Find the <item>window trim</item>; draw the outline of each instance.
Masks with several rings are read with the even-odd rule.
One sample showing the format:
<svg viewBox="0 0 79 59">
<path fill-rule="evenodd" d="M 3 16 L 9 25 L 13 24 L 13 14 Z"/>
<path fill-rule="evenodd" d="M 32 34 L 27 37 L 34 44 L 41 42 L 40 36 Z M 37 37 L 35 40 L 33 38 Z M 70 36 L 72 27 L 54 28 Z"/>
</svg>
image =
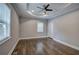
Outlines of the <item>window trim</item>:
<svg viewBox="0 0 79 59">
<path fill-rule="evenodd" d="M 0 45 L 4 43 L 10 39 L 11 39 L 11 36 L 7 37 L 0 41 Z"/>
<path fill-rule="evenodd" d="M 10 39 L 11 39 L 11 19 L 12 11 L 8 3 L 2 3 L 5 4 L 10 10 L 10 26 L 9 24 L 10 28 L 10 35 L 6 37 L 2 40 L 0 41 L 0 45 L 4 44 L 6 42 Z"/>
</svg>

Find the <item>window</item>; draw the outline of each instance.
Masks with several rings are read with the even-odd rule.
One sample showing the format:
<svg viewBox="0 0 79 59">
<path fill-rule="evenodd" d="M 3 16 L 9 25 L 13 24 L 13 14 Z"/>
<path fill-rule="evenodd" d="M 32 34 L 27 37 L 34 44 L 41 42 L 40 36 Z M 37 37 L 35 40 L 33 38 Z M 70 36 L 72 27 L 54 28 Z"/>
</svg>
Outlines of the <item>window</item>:
<svg viewBox="0 0 79 59">
<path fill-rule="evenodd" d="M 6 39 L 10 37 L 10 12 L 11 14 L 9 7 L 5 4 L 1 4 L 0 2 L 0 45 L 1 43 L 2 42 L 8 40 Z"/>
<path fill-rule="evenodd" d="M 38 22 L 37 25 L 37 32 L 43 32 L 43 28 L 44 26 L 43 22 Z"/>
</svg>

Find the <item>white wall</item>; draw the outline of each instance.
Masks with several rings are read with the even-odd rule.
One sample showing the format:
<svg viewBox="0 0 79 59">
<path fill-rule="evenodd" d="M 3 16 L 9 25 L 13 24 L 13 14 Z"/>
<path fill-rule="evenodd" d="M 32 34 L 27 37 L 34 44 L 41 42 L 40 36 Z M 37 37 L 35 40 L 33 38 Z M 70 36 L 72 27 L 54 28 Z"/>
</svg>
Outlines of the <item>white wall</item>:
<svg viewBox="0 0 79 59">
<path fill-rule="evenodd" d="M 46 36 L 47 34 L 47 20 L 43 20 L 31 19 L 21 18 L 20 21 L 20 38 L 24 38 L 35 37 Z M 44 24 L 44 32 L 42 33 L 38 33 L 37 30 L 37 22 L 43 22 Z"/>
<path fill-rule="evenodd" d="M 18 17 L 15 11 L 9 3 L 9 7 L 10 7 L 12 12 L 11 17 L 11 39 L 10 39 L 1 45 L 0 46 L 0 52 L 1 56 L 3 54 L 8 54 L 12 48 L 19 38 L 19 26 Z"/>
<path fill-rule="evenodd" d="M 54 19 L 48 21 L 48 35 L 53 38 L 55 38 L 55 39 L 66 43 L 75 47 L 78 47 L 79 49 L 79 10 L 77 11 L 75 11 L 71 13 L 67 14 L 64 15 Z"/>
</svg>

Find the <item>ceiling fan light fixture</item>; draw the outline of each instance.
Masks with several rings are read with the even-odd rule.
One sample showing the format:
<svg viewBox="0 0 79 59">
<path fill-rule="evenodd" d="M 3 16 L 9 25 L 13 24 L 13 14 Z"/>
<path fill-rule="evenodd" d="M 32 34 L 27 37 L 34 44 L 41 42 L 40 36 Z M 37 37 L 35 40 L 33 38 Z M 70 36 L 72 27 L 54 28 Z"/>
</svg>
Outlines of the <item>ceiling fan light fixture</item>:
<svg viewBox="0 0 79 59">
<path fill-rule="evenodd" d="M 45 15 L 44 11 L 42 14 Z"/>
<path fill-rule="evenodd" d="M 47 16 L 47 13 L 45 12 L 41 14 L 43 14 L 43 16 Z"/>
<path fill-rule="evenodd" d="M 47 16 L 47 14 L 43 15 L 46 16 Z"/>
</svg>

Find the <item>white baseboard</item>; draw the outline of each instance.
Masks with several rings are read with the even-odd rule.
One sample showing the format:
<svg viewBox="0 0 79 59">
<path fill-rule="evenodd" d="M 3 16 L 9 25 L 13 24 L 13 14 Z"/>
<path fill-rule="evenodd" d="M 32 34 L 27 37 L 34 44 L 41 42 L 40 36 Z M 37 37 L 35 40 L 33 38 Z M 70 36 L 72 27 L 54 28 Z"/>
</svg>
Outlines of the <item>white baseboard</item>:
<svg viewBox="0 0 79 59">
<path fill-rule="evenodd" d="M 72 48 L 78 50 L 79 50 L 79 47 L 72 45 L 62 41 L 55 38 L 52 39 L 62 44 Z"/>
<path fill-rule="evenodd" d="M 15 48 L 19 40 L 18 39 L 12 48 L 9 52 L 8 55 L 11 55 Z"/>
<path fill-rule="evenodd" d="M 20 40 L 24 39 L 28 39 L 39 38 L 44 38 L 49 36 L 40 36 L 38 37 L 23 37 L 19 38 Z"/>
<path fill-rule="evenodd" d="M 51 38 L 56 41 L 62 44 L 70 47 L 74 49 L 79 50 L 79 47 L 69 44 L 65 42 L 59 40 L 55 38 L 50 37 Z M 48 37 L 50 36 L 42 36 L 38 37 L 32 37 L 20 38 L 20 40 L 23 39 L 28 39 L 37 38 L 41 38 Z M 17 40 L 17 41 L 9 52 L 8 55 L 11 55 L 14 50 L 14 49 L 16 46 L 19 40 Z"/>
</svg>

